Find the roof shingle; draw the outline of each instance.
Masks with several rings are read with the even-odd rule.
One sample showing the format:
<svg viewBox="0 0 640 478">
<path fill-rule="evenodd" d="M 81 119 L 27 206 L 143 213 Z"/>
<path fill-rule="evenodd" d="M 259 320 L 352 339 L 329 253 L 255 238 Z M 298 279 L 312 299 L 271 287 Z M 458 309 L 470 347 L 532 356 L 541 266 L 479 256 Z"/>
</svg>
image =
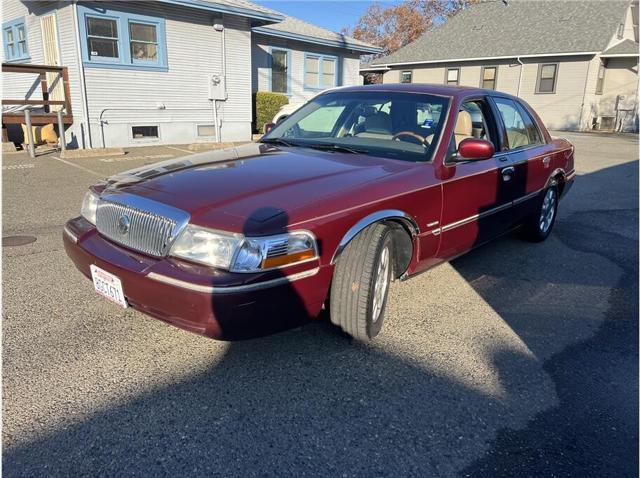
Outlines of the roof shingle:
<svg viewBox="0 0 640 478">
<path fill-rule="evenodd" d="M 461 59 L 578 52 L 599 52 L 605 49 L 623 18 L 630 0 L 619 0 L 595 1 L 591 0 L 569 1 L 547 0 L 509 0 L 508 2 L 498 1 L 488 1 L 474 5 L 456 14 L 442 25 L 426 33 L 416 40 L 388 56 L 376 59 L 373 63 L 378 65 L 413 62 L 431 62 Z"/>
<path fill-rule="evenodd" d="M 603 52 L 602 55 L 639 55 L 639 44 L 629 39 L 627 39 L 611 47 Z"/>
</svg>

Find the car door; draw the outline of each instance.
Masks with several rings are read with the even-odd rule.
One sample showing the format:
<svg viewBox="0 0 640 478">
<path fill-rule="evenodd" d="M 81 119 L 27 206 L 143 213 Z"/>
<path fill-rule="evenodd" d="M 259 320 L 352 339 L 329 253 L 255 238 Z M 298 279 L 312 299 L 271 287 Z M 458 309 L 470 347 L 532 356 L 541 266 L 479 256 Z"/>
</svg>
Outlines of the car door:
<svg viewBox="0 0 640 478">
<path fill-rule="evenodd" d="M 445 168 L 449 169 L 443 184 L 443 205 L 441 225 L 441 241 L 438 256 L 444 259 L 451 258 L 475 247 L 503 233 L 507 227 L 506 211 L 510 208 L 512 195 L 509 186 L 510 175 L 512 171 L 508 159 L 498 154 L 486 160 L 459 162 L 445 159 Z M 487 139 L 493 143 L 496 151 L 500 151 L 502 141 L 496 121 L 495 114 L 486 97 L 465 99 L 458 110 L 454 132 L 451 138 L 450 156 L 454 155 L 461 140 L 467 138 Z M 472 123 L 468 125 L 469 114 Z"/>
<path fill-rule="evenodd" d="M 530 113 L 519 101 L 509 98 L 496 96 L 491 99 L 495 107 L 504 139 L 503 150 L 499 156 L 503 157 L 513 170 L 509 186 L 513 207 L 509 215 L 509 227 L 515 224 L 534 211 L 536 207 L 536 202 L 550 174 L 551 158 L 553 147 L 546 144 L 544 137 Z"/>
</svg>

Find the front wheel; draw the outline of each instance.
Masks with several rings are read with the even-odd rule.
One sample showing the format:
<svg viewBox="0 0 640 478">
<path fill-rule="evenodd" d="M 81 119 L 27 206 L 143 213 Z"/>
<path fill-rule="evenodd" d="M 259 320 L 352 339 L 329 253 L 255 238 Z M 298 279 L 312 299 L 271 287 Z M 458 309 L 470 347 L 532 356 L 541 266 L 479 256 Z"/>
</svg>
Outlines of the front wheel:
<svg viewBox="0 0 640 478">
<path fill-rule="evenodd" d="M 545 240 L 550 234 L 556 219 L 558 203 L 558 191 L 556 186 L 550 186 L 544 193 L 535 212 L 525 221 L 523 230 L 524 238 L 533 242 L 540 242 Z"/>
<path fill-rule="evenodd" d="M 380 331 L 382 327 L 389 288 L 393 275 L 393 262 L 392 229 L 384 224 L 375 224 L 363 230 L 347 245 L 337 261 L 330 293 L 330 313 L 331 321 L 345 332 L 356 339 L 365 340 L 373 339 Z"/>
</svg>

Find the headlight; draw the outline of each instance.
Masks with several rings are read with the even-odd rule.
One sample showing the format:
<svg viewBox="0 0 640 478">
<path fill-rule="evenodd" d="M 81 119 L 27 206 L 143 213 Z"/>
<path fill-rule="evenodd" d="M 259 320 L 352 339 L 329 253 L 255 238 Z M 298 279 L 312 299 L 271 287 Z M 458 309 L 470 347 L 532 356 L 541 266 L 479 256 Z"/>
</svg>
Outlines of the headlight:
<svg viewBox="0 0 640 478">
<path fill-rule="evenodd" d="M 211 266 L 225 269 L 229 269 L 234 255 L 239 245 L 242 240 L 242 236 L 214 231 L 195 226 L 187 226 L 175 242 L 171 249 L 171 255 Z"/>
<path fill-rule="evenodd" d="M 96 220 L 96 215 L 97 207 L 99 199 L 99 195 L 90 190 L 85 194 L 82 205 L 81 210 L 81 215 L 88 221 L 95 226 Z"/>
<path fill-rule="evenodd" d="M 170 251 L 171 255 L 207 265 L 224 269 L 234 272 L 252 272 L 281 267 L 312 259 L 317 257 L 317 248 L 315 239 L 312 234 L 306 231 L 297 231 L 281 235 L 251 238 L 236 234 L 210 230 L 196 226 L 188 226 L 175 242 Z"/>
</svg>

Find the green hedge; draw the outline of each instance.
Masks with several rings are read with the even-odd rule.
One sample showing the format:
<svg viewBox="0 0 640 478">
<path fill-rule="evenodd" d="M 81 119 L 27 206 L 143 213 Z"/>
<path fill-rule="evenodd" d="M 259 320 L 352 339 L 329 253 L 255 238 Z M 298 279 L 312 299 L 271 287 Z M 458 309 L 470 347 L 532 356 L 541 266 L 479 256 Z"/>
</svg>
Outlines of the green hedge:
<svg viewBox="0 0 640 478">
<path fill-rule="evenodd" d="M 255 123 L 255 128 L 258 133 L 262 133 L 264 125 L 271 122 L 277 112 L 283 105 L 288 104 L 288 97 L 285 95 L 280 93 L 262 92 L 257 92 L 255 95 L 255 112 L 256 116 Z"/>
</svg>

